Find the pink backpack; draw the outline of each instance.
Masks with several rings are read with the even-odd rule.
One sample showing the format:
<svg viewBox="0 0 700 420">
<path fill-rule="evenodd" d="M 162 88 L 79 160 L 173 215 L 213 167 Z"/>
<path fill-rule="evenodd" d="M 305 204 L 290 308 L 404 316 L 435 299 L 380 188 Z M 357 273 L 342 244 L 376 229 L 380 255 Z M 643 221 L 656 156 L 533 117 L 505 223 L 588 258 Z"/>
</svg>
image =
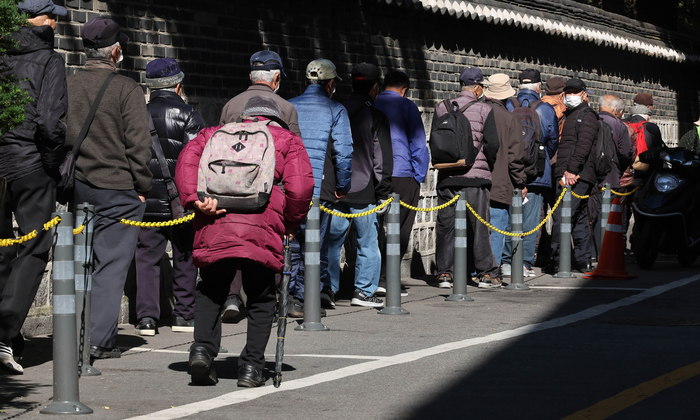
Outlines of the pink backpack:
<svg viewBox="0 0 700 420">
<path fill-rule="evenodd" d="M 275 150 L 274 141 L 268 125 L 279 125 L 271 120 L 260 121 L 256 119 L 250 122 L 239 122 L 226 124 L 216 131 L 207 142 L 203 150 L 198 171 L 198 184 L 197 191 L 199 200 L 203 201 L 207 196 L 218 200 L 218 208 L 237 213 L 250 213 L 257 212 L 265 208 L 269 200 L 274 181 L 275 169 Z"/>
</svg>

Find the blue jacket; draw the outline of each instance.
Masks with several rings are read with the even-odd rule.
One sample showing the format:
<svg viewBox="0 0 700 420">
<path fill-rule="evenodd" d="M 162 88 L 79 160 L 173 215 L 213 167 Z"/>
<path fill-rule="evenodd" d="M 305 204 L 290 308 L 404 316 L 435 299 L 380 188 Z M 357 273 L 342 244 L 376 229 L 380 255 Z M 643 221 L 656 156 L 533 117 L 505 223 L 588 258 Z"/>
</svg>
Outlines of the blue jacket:
<svg viewBox="0 0 700 420">
<path fill-rule="evenodd" d="M 302 139 L 311 162 L 315 183 L 313 197 L 321 196 L 321 188 L 322 182 L 333 182 L 332 190 L 344 193 L 350 191 L 351 181 L 351 163 L 353 148 L 352 136 L 348 114 L 344 106 L 328 97 L 325 91 L 321 86 L 313 84 L 308 86 L 303 94 L 288 101 L 296 108 Z M 321 197 L 321 199 L 328 201 L 336 201 L 334 197 Z M 332 141 L 332 147 L 327 160 L 327 147 Z"/>
<path fill-rule="evenodd" d="M 548 157 L 545 163 L 545 169 L 544 174 L 527 185 L 529 187 L 533 187 L 552 188 L 552 175 L 550 161 L 559 147 L 559 125 L 555 110 L 550 104 L 542 103 L 537 107 L 536 111 L 540 118 L 542 129 L 542 143 L 545 147 Z M 517 98 L 523 107 L 526 107 L 537 100 L 541 99 L 537 92 L 530 90 L 524 89 L 519 91 Z M 509 111 L 513 111 L 514 108 L 510 101 L 506 101 L 506 106 Z"/>
<path fill-rule="evenodd" d="M 425 179 L 429 168 L 430 158 L 426 140 L 426 135 L 420 112 L 415 104 L 395 91 L 387 90 L 378 95 L 374 104 L 375 107 L 386 115 L 390 124 L 392 146 L 394 163 L 392 177 L 412 177 L 421 184 Z"/>
</svg>

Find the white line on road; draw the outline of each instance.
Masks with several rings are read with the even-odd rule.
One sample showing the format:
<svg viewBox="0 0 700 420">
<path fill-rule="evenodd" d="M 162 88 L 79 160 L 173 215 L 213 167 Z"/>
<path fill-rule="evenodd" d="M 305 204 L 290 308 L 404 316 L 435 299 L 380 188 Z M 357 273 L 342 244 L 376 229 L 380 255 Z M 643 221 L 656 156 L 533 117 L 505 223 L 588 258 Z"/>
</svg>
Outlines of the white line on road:
<svg viewBox="0 0 700 420">
<path fill-rule="evenodd" d="M 285 354 L 284 357 L 299 357 L 320 358 L 343 359 L 366 360 L 382 360 L 387 358 L 390 356 L 377 356 L 355 355 L 345 355 L 323 354 Z M 140 347 L 131 348 L 125 347 L 119 347 L 124 353 L 129 351 L 146 353 L 147 352 L 158 353 L 181 354 L 189 354 L 189 351 L 162 349 L 155 349 Z M 219 353 L 218 358 L 224 358 L 235 355 L 230 353 Z M 273 354 L 267 354 L 265 357 L 274 359 L 275 355 Z"/>
<path fill-rule="evenodd" d="M 286 382 L 279 388 L 268 386 L 237 391 L 225 394 L 218 397 L 135 417 L 127 420 L 167 420 L 181 418 L 224 407 L 254 400 L 270 394 L 304 388 L 396 365 L 413 362 L 427 357 L 482 344 L 510 339 L 541 331 L 564 326 L 595 317 L 612 310 L 637 303 L 690 283 L 700 280 L 700 274 L 652 288 L 640 293 L 611 303 L 595 306 L 574 314 L 535 324 L 530 324 L 514 329 L 500 332 L 481 337 L 472 338 L 396 355 L 380 360 L 364 362 L 332 371 L 320 373 L 315 375 Z"/>
<path fill-rule="evenodd" d="M 532 289 L 550 289 L 573 290 L 603 290 L 626 291 L 641 291 L 650 290 L 647 288 L 635 288 L 613 287 L 587 287 L 583 286 L 579 287 L 573 286 L 543 286 L 527 285 Z"/>
</svg>

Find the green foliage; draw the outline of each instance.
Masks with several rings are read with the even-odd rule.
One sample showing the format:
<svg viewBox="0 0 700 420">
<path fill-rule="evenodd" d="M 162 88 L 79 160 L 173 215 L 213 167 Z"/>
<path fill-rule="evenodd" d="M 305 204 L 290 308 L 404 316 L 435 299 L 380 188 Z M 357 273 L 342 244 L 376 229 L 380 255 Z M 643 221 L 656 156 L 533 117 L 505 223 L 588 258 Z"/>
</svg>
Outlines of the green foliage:
<svg viewBox="0 0 700 420">
<path fill-rule="evenodd" d="M 24 107 L 31 99 L 28 94 L 17 86 L 17 79 L 6 74 L 6 65 L 3 59 L 5 57 L 0 56 L 0 135 L 12 129 L 22 123 L 25 117 Z M 26 20 L 25 16 L 19 13 L 17 7 L 18 0 L 0 0 L 0 55 L 4 55 L 8 49 L 14 48 L 15 42 L 10 37 L 11 33 L 16 31 L 20 25 L 25 24 Z"/>
</svg>

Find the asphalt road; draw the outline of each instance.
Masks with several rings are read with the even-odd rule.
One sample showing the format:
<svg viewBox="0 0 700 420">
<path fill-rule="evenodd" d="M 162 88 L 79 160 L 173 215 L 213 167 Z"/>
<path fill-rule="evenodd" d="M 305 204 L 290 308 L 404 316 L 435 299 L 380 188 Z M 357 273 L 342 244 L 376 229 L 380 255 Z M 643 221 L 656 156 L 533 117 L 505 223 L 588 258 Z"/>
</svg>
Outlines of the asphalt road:
<svg viewBox="0 0 700 420">
<path fill-rule="evenodd" d="M 351 307 L 345 299 L 321 321 L 331 329 L 327 332 L 295 332 L 295 321 L 288 325 L 282 386 L 274 389 L 271 378 L 264 387 L 253 389 L 236 388 L 237 354 L 244 345 L 246 322 L 225 325 L 222 345 L 232 352 L 219 355 L 215 363 L 220 382 L 214 387 L 191 386 L 187 369 L 187 352 L 192 339 L 191 334 L 173 333 L 164 326 L 156 337 L 136 337 L 133 326 L 123 324 L 117 344 L 125 351 L 121 359 L 96 361 L 102 376 L 80 379 L 80 401 L 94 410 L 92 417 L 102 419 L 148 418 L 153 419 L 454 419 L 700 419 L 700 354 L 700 270 L 681 268 L 673 259 L 660 260 L 651 271 L 639 271 L 628 261 L 628 271 L 639 274 L 639 279 L 625 281 L 563 280 L 542 274 L 527 281 L 531 291 L 487 290 L 468 287 L 473 303 L 444 302 L 447 292 L 415 279 L 404 279 L 410 294 L 402 300 L 410 315 L 381 316 L 373 309 Z M 0 375 L 0 419 L 46 419 L 39 411 L 52 399 L 51 337 L 36 337 L 28 340 L 23 362 L 26 374 L 19 376 Z M 268 346 L 268 367 L 273 370 L 275 333 Z"/>
</svg>

